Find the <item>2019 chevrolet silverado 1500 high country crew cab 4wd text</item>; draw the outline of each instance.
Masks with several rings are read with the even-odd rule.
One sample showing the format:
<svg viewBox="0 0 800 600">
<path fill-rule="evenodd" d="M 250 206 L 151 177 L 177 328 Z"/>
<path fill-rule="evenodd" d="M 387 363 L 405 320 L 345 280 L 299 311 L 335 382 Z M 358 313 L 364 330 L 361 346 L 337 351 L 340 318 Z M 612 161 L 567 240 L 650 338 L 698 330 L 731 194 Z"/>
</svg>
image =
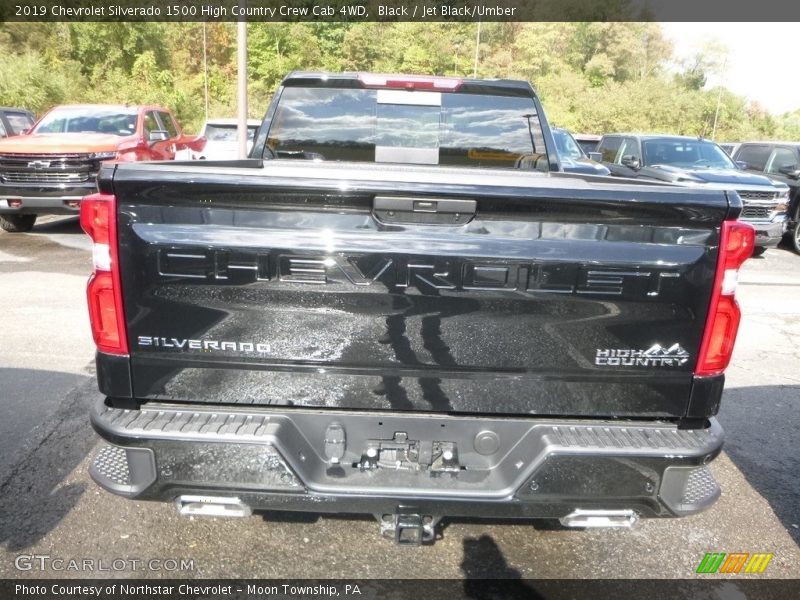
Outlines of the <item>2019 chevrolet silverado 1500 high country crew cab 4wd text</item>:
<svg viewBox="0 0 800 600">
<path fill-rule="evenodd" d="M 277 90 L 248 160 L 108 165 L 99 173 L 99 194 L 83 200 L 81 223 L 94 242 L 95 271 L 87 290 L 103 401 L 92 408 L 91 423 L 108 444 L 95 456 L 90 474 L 104 488 L 130 498 L 175 502 L 182 514 L 245 515 L 256 509 L 375 514 L 384 534 L 404 543 L 428 542 L 441 516 L 557 518 L 569 526 L 630 525 L 639 518 L 689 515 L 710 506 L 720 493 L 708 466 L 723 446 L 716 414 L 740 316 L 734 296 L 737 270 L 753 249 L 753 228 L 736 220 L 742 205 L 736 193 L 562 173 L 541 104 L 528 83 L 360 74 L 291 73 Z"/>
</svg>

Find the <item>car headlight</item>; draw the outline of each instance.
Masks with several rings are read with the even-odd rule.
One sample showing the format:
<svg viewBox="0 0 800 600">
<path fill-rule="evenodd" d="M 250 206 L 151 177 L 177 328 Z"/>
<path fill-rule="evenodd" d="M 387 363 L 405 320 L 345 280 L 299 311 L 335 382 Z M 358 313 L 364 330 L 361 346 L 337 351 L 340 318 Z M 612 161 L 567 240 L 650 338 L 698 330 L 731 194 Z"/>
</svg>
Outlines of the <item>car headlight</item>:
<svg viewBox="0 0 800 600">
<path fill-rule="evenodd" d="M 782 213 L 788 211 L 789 199 L 789 189 L 787 189 L 778 195 L 777 195 L 775 199 L 777 203 L 773 209 L 776 212 Z"/>
</svg>

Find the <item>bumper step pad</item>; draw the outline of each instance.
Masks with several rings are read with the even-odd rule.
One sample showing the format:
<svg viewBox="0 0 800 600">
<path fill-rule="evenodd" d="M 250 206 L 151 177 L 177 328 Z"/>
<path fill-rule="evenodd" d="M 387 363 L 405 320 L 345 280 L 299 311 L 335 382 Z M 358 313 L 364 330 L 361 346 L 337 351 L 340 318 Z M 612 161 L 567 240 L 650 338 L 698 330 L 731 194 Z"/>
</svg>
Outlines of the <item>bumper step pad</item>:
<svg viewBox="0 0 800 600">
<path fill-rule="evenodd" d="M 109 445 L 105 445 L 100 450 L 95 457 L 92 466 L 93 471 L 97 478 L 104 480 L 113 485 L 125 487 L 131 485 L 130 472 L 125 449 L 121 447 Z"/>
</svg>

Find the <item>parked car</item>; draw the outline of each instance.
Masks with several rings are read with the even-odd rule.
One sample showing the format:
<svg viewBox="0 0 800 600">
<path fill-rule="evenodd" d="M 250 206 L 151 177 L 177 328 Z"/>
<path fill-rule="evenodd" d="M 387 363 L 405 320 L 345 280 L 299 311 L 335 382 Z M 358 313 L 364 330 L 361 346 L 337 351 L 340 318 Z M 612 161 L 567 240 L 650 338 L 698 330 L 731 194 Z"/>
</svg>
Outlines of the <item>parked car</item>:
<svg viewBox="0 0 800 600">
<path fill-rule="evenodd" d="M 789 204 L 787 212 L 789 221 L 788 230 L 793 247 L 796 252 L 800 253 L 800 142 L 747 142 L 741 144 L 734 155 L 734 160 L 745 170 L 760 173 L 789 186 L 790 190 Z"/>
<path fill-rule="evenodd" d="M 0 138 L 5 138 L 22 134 L 34 124 L 35 120 L 33 113 L 25 109 L 18 108 L 0 107 Z"/>
<path fill-rule="evenodd" d="M 734 275 L 753 249 L 753 227 L 738 220 L 742 199 L 725 191 L 604 178 L 597 186 L 561 170 L 541 104 L 528 82 L 368 74 L 293 73 L 283 80 L 259 130 L 250 158 L 222 168 L 208 161 L 117 164 L 100 169 L 98 194 L 85 198 L 80 221 L 98 250 L 88 293 L 100 391 L 90 415 L 94 428 L 105 441 L 89 468 L 96 483 L 125 498 L 172 502 L 183 515 L 247 516 L 257 509 L 376 514 L 382 534 L 405 545 L 431 542 L 441 517 L 557 518 L 570 527 L 631 526 L 641 517 L 678 517 L 707 509 L 721 493 L 708 464 L 720 453 L 724 437 L 716 415 L 739 321 Z M 520 158 L 538 155 L 525 169 L 515 168 Z"/>
<path fill-rule="evenodd" d="M 740 145 L 739 143 L 720 143 L 719 145 L 729 156 L 733 157 L 736 151 Z"/>
<path fill-rule="evenodd" d="M 598 148 L 603 164 L 609 167 L 613 175 L 632 178 L 662 181 L 685 186 L 712 188 L 736 191 L 744 203 L 741 220 L 751 223 L 756 231 L 756 254 L 762 253 L 765 248 L 777 246 L 786 231 L 789 189 L 787 185 L 764 176 L 744 171 L 714 142 L 700 138 L 682 136 L 629 134 L 610 134 L 603 137 Z"/>
<path fill-rule="evenodd" d="M 564 172 L 606 176 L 610 174 L 610 170 L 606 167 L 588 156 L 577 142 L 569 131 L 559 128 L 553 128 L 552 131 L 560 161 Z M 599 154 L 592 152 L 595 158 L 600 158 Z"/>
<path fill-rule="evenodd" d="M 577 133 L 573 136 L 584 152 L 587 156 L 591 153 L 596 152 L 598 144 L 602 136 L 594 134 Z"/>
<path fill-rule="evenodd" d="M 210 119 L 204 124 L 200 133 L 207 141 L 202 151 L 194 152 L 192 158 L 196 159 L 217 160 L 234 160 L 239 158 L 238 131 L 238 120 L 229 119 Z M 250 118 L 247 122 L 247 150 L 249 154 L 261 122 Z"/>
<path fill-rule="evenodd" d="M 43 116 L 27 134 L 0 140 L 0 227 L 9 232 L 29 232 L 39 214 L 76 214 L 83 196 L 96 190 L 96 176 L 101 164 L 107 161 L 172 160 L 177 152 L 187 149 L 202 149 L 204 138 L 184 135 L 170 111 L 159 106 L 99 105 L 70 105 L 55 107 Z"/>
</svg>

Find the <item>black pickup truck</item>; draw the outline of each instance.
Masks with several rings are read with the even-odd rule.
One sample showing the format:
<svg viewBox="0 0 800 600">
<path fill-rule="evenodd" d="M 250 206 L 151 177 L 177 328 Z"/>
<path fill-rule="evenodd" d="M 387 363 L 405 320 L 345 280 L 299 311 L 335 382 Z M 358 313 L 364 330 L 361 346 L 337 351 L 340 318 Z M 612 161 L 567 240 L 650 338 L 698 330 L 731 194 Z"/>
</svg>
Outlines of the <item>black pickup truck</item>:
<svg viewBox="0 0 800 600">
<path fill-rule="evenodd" d="M 562 173 L 539 98 L 526 82 L 356 74 L 296 73 L 285 78 L 269 108 L 249 159 L 229 162 L 122 163 L 101 169 L 98 194 L 83 199 L 80 222 L 94 242 L 94 273 L 87 288 L 102 396 L 90 415 L 95 430 L 108 442 L 94 458 L 90 474 L 105 489 L 130 498 L 175 502 L 180 514 L 244 516 L 257 509 L 373 514 L 383 534 L 401 543 L 429 543 L 442 516 L 560 519 L 563 526 L 630 526 L 640 517 L 686 516 L 709 507 L 721 492 L 708 466 L 721 450 L 724 434 L 715 418 L 740 317 L 734 295 L 737 270 L 753 250 L 753 228 L 736 220 L 743 205 L 736 193 Z"/>
</svg>

